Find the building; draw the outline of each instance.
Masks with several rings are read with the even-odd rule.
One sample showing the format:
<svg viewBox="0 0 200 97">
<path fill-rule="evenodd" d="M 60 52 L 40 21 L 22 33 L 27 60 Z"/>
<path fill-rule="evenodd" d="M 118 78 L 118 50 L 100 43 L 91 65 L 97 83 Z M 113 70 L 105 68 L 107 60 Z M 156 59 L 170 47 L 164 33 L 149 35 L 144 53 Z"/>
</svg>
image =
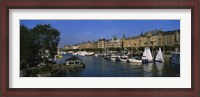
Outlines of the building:
<svg viewBox="0 0 200 97">
<path fill-rule="evenodd" d="M 122 47 L 122 42 L 119 38 L 118 39 L 115 35 L 112 39 L 105 41 L 105 48 L 117 48 Z"/>
<path fill-rule="evenodd" d="M 98 43 L 97 48 L 105 48 L 105 41 L 107 41 L 103 38 L 101 39 L 99 39 L 97 45 Z"/>
<path fill-rule="evenodd" d="M 131 37 L 125 38 L 124 43 L 124 47 L 139 47 L 140 43 L 139 44 L 139 37 L 137 36 L 133 36 L 135 37 Z M 141 38 L 141 41 L 140 42 L 143 40 Z"/>
<path fill-rule="evenodd" d="M 66 44 L 63 48 L 63 50 L 66 50 L 73 49 L 73 46 L 67 45 Z"/>
<path fill-rule="evenodd" d="M 77 46 L 71 46 L 73 47 L 67 46 L 64 48 L 69 49 L 67 48 L 77 49 L 81 49 L 98 48 L 120 48 L 124 47 L 127 48 L 134 47 L 136 48 L 148 46 L 151 47 L 156 47 L 171 46 L 175 46 L 179 47 L 180 45 L 180 30 L 166 31 L 165 32 L 160 30 L 154 30 L 146 32 L 143 34 L 142 32 L 140 35 L 136 36 L 128 37 L 126 38 L 124 34 L 121 40 L 115 36 L 114 35 L 112 39 L 106 39 L 102 38 L 100 39 L 96 42 L 85 42 L 75 45 Z"/>
<path fill-rule="evenodd" d="M 76 57 L 77 56 L 73 56 L 65 60 L 67 68 L 73 68 L 71 69 L 78 68 L 84 68 L 85 66 L 86 65 L 82 63 L 80 58 Z"/>
<path fill-rule="evenodd" d="M 162 32 L 164 31 L 156 30 L 152 30 L 154 31 L 149 31 L 145 33 L 138 36 L 130 37 L 126 38 L 125 41 L 125 45 L 123 46 L 128 47 L 138 47 L 153 46 L 178 46 L 176 45 L 180 46 L 180 30 L 168 31 Z"/>
<path fill-rule="evenodd" d="M 84 49 L 97 48 L 98 47 L 97 43 L 98 44 L 97 42 L 84 42 L 78 45 L 78 49 Z"/>
</svg>

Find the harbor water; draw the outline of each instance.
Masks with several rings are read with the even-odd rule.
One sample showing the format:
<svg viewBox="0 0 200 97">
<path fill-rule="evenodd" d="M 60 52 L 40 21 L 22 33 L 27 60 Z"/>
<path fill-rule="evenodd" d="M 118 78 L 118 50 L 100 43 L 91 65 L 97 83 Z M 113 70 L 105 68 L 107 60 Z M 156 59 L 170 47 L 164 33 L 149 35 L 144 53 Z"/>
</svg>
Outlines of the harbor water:
<svg viewBox="0 0 200 97">
<path fill-rule="evenodd" d="M 103 58 L 105 57 L 86 56 L 76 56 L 81 59 L 81 61 L 85 64 L 85 68 L 81 68 L 69 70 L 65 70 L 65 72 L 60 76 L 65 77 L 180 77 L 180 67 L 177 67 L 172 64 L 168 62 L 162 63 L 157 62 L 155 63 L 142 64 L 140 63 L 130 63 L 121 61 L 117 61 L 107 60 Z M 65 54 L 61 59 L 57 59 L 55 60 L 57 64 L 63 64 L 67 58 L 71 57 L 73 55 Z"/>
</svg>

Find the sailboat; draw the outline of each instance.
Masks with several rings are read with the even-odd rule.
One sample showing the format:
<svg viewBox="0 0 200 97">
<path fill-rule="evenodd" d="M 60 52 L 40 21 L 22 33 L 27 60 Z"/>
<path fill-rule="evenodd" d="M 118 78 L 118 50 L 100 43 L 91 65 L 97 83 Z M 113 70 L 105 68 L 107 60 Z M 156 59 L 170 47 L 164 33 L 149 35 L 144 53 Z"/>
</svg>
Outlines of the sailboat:
<svg viewBox="0 0 200 97">
<path fill-rule="evenodd" d="M 145 64 L 146 64 L 153 61 L 153 58 L 149 47 L 145 47 L 145 49 L 143 53 L 142 59 L 142 63 Z"/>
<path fill-rule="evenodd" d="M 161 48 L 159 48 L 159 50 L 155 59 L 156 62 L 164 62 L 163 54 L 161 50 Z"/>
</svg>

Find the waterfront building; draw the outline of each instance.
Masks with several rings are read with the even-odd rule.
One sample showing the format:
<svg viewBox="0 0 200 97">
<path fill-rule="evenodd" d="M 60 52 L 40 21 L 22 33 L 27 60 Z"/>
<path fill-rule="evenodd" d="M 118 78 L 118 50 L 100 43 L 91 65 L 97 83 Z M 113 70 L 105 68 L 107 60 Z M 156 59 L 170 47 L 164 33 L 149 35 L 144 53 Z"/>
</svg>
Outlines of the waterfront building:
<svg viewBox="0 0 200 97">
<path fill-rule="evenodd" d="M 180 30 L 168 31 L 164 32 L 159 30 L 152 30 L 154 31 L 149 31 L 143 34 L 141 32 L 141 35 L 137 36 L 129 37 L 125 39 L 125 47 L 138 47 L 153 46 L 159 46 L 157 47 L 166 46 L 176 46 L 176 45 L 180 46 Z"/>
<path fill-rule="evenodd" d="M 72 49 L 73 49 L 73 46 L 67 45 L 65 45 L 63 49 L 65 50 Z"/>
<path fill-rule="evenodd" d="M 73 49 L 78 49 L 78 46 L 77 45 L 73 45 L 72 48 Z"/>
<path fill-rule="evenodd" d="M 122 46 L 121 44 L 122 44 L 120 39 L 115 36 L 111 39 L 106 41 L 105 42 L 105 48 L 118 48 Z"/>
<path fill-rule="evenodd" d="M 124 43 L 124 47 L 139 47 L 139 37 L 138 36 L 135 36 L 131 37 L 125 38 Z"/>
<path fill-rule="evenodd" d="M 166 31 L 165 32 L 160 30 L 151 30 L 153 31 L 148 31 L 143 34 L 142 32 L 139 36 L 135 36 L 127 37 L 126 39 L 125 35 L 120 39 L 115 36 L 114 35 L 112 39 L 108 39 L 102 38 L 95 42 L 96 41 L 90 42 L 86 42 L 80 43 L 76 45 L 72 46 L 66 46 L 63 48 L 68 49 L 81 49 L 98 48 L 131 48 L 129 47 L 134 48 L 132 47 L 136 48 L 149 46 L 150 47 L 163 47 L 165 46 L 176 47 L 174 46 L 179 47 L 180 45 L 180 30 Z"/>
<path fill-rule="evenodd" d="M 105 48 L 105 41 L 107 41 L 103 38 L 101 39 L 99 39 L 97 45 L 98 48 Z"/>
<path fill-rule="evenodd" d="M 93 48 L 97 48 L 97 42 L 84 42 L 78 45 L 78 49 L 86 49 Z"/>
</svg>

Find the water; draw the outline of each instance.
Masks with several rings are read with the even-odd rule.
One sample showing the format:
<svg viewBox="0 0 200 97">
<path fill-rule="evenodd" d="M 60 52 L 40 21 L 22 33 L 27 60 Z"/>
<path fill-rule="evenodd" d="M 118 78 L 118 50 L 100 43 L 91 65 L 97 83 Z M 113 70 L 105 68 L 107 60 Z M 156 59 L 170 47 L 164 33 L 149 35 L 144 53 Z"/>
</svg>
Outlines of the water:
<svg viewBox="0 0 200 97">
<path fill-rule="evenodd" d="M 119 61 L 106 60 L 102 57 L 88 56 L 76 56 L 80 58 L 85 65 L 85 68 L 72 70 L 66 70 L 66 72 L 61 76 L 66 77 L 180 77 L 180 68 L 176 68 L 172 66 L 174 65 L 167 63 L 156 63 L 142 64 L 141 66 L 141 63 L 130 63 Z M 58 59 L 56 60 L 57 64 L 60 64 L 65 62 L 64 60 L 72 56 L 73 55 L 63 55 L 62 59 Z"/>
</svg>

